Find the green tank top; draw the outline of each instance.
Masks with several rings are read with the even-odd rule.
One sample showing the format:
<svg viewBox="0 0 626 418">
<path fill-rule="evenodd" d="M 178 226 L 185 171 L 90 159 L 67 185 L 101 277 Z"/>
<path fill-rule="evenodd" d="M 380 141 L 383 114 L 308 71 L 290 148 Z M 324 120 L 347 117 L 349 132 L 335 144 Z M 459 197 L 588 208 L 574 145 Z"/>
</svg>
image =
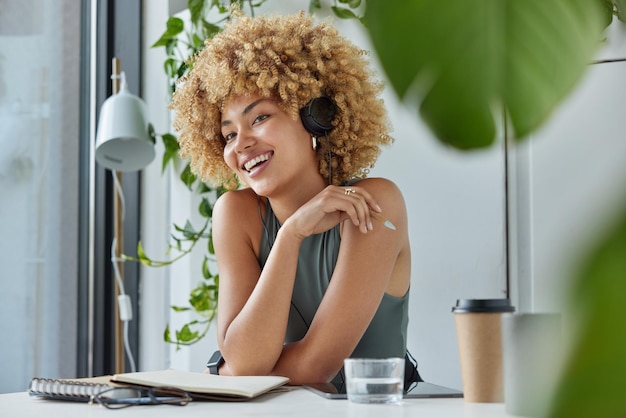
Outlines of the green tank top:
<svg viewBox="0 0 626 418">
<path fill-rule="evenodd" d="M 339 224 L 332 229 L 320 234 L 309 236 L 302 243 L 299 255 L 291 308 L 285 342 L 298 341 L 304 337 L 327 289 L 338 257 L 340 242 Z M 373 319 L 351 356 L 367 358 L 405 357 L 408 320 L 408 309 L 409 291 L 401 298 L 385 293 Z M 264 220 L 264 231 L 261 238 L 259 262 L 262 269 L 265 264 L 272 245 L 276 237 L 280 224 L 274 214 L 268 200 Z"/>
</svg>

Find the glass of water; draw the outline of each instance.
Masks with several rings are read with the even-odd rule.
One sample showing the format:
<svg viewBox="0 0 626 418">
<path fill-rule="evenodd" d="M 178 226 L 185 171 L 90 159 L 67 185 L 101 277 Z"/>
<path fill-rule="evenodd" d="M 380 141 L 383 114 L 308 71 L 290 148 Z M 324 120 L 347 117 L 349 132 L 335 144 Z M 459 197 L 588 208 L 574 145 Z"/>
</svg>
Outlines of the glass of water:
<svg viewBox="0 0 626 418">
<path fill-rule="evenodd" d="M 364 359 L 366 358 L 349 358 L 344 360 L 344 367 L 347 386 L 347 396 L 350 401 L 360 403 L 396 403 L 402 400 L 403 394 L 405 362 L 405 358 Z"/>
</svg>

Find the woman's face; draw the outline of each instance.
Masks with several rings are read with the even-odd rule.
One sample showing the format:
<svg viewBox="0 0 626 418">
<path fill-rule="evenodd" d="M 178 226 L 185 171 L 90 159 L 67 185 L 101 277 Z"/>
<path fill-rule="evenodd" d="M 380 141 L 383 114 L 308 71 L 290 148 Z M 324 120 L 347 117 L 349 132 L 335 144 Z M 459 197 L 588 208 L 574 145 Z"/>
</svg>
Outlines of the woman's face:
<svg viewBox="0 0 626 418">
<path fill-rule="evenodd" d="M 304 174 L 308 174 L 307 170 L 317 170 L 317 159 L 311 144 L 311 136 L 304 128 L 299 119 L 294 120 L 278 106 L 274 100 L 256 95 L 235 97 L 226 104 L 222 113 L 221 130 L 225 143 L 224 158 L 227 165 L 248 185 L 258 194 L 268 196 L 277 188 L 284 187 Z"/>
</svg>

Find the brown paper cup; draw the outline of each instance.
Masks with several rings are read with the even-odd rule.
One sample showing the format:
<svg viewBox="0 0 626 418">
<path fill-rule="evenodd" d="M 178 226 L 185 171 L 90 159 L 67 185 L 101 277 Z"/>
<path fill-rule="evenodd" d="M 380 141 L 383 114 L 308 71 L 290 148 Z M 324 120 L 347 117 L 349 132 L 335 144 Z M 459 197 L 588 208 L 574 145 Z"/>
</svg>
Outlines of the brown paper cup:
<svg viewBox="0 0 626 418">
<path fill-rule="evenodd" d="M 481 299 L 477 300 L 459 300 L 453 310 L 455 316 L 464 398 L 468 402 L 504 402 L 501 327 L 501 315 L 505 312 L 510 312 L 514 310 L 506 299 Z"/>
</svg>

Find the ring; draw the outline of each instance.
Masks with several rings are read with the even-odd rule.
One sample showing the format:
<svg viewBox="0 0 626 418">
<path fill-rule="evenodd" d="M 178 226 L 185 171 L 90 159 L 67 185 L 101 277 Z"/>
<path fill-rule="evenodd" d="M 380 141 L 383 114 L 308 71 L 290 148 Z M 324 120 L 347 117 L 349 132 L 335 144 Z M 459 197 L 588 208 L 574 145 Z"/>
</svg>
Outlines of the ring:
<svg viewBox="0 0 626 418">
<path fill-rule="evenodd" d="M 351 188 L 345 188 L 344 193 L 346 195 L 355 194 L 356 192 L 357 191 Z"/>
</svg>

